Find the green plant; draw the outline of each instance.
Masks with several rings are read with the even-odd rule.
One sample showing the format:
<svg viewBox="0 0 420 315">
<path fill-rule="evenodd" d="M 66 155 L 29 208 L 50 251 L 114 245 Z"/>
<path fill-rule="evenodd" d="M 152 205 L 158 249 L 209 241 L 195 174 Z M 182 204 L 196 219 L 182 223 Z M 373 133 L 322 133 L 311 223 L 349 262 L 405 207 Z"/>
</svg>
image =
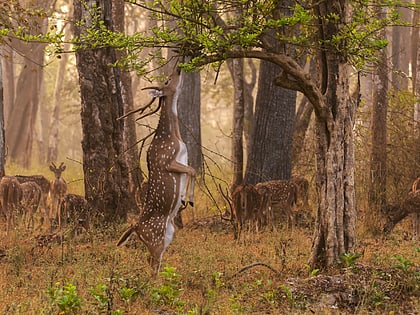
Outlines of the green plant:
<svg viewBox="0 0 420 315">
<path fill-rule="evenodd" d="M 413 265 L 413 262 L 408 259 L 404 258 L 402 255 L 398 255 L 394 257 L 393 258 L 399 262 L 399 264 L 395 264 L 391 267 L 398 269 L 403 270 L 401 271 L 407 272 L 410 270 Z"/>
<path fill-rule="evenodd" d="M 317 275 L 320 270 L 321 269 L 312 269 L 310 265 L 309 264 L 305 264 L 305 266 L 308 270 L 309 272 L 309 274 L 311 277 L 315 277 Z"/>
<path fill-rule="evenodd" d="M 97 306 L 99 311 L 103 311 L 109 308 L 110 304 L 109 293 L 108 287 L 104 284 L 99 284 L 95 289 L 91 289 L 88 291 L 92 294 L 95 299 L 95 303 Z"/>
<path fill-rule="evenodd" d="M 181 289 L 179 278 L 180 280 L 181 275 L 175 272 L 176 268 L 166 266 L 160 274 L 164 279 L 163 283 L 161 286 L 151 289 L 151 293 L 152 299 L 155 304 L 160 304 L 167 305 L 171 307 L 174 307 L 179 310 L 183 307 L 185 303 L 179 298 L 179 296 L 183 290 Z"/>
<path fill-rule="evenodd" d="M 60 311 L 60 314 L 76 314 L 80 309 L 82 305 L 82 298 L 77 294 L 76 290 L 76 286 L 70 283 L 67 284 L 62 287 L 58 281 L 54 287 L 48 288 L 48 294 L 50 298 L 51 304 L 57 306 Z"/>
<path fill-rule="evenodd" d="M 341 259 L 343 264 L 345 268 L 353 268 L 358 258 L 362 257 L 362 254 L 354 253 L 346 253 L 342 255 Z"/>
<path fill-rule="evenodd" d="M 285 285 L 282 285 L 278 288 L 284 292 L 284 296 L 287 300 L 289 303 L 290 307 L 294 307 L 295 303 L 295 298 L 292 291 L 290 287 Z"/>
</svg>

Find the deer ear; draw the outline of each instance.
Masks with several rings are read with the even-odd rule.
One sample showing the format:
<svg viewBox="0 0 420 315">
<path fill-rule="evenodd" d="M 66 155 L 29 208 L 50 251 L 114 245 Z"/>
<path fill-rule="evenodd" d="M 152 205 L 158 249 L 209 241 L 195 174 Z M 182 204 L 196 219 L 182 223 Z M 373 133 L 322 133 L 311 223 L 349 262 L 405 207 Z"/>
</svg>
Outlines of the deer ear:
<svg viewBox="0 0 420 315">
<path fill-rule="evenodd" d="M 163 92 L 161 90 L 157 89 L 152 89 L 149 93 L 149 95 L 155 98 L 157 97 L 158 98 L 163 96 Z"/>
</svg>

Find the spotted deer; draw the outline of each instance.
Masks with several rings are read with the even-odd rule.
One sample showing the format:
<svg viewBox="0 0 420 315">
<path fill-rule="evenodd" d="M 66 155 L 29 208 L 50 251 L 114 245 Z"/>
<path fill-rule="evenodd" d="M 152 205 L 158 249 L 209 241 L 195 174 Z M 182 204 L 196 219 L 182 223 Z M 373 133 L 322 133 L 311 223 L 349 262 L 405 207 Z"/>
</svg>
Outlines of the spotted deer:
<svg viewBox="0 0 420 315">
<path fill-rule="evenodd" d="M 309 207 L 309 183 L 307 179 L 302 176 L 298 175 L 295 175 L 289 180 L 297 185 L 297 193 L 298 197 L 296 198 L 299 200 L 295 201 L 299 204 L 299 206 L 303 207 L 306 209 L 310 208 Z"/>
<path fill-rule="evenodd" d="M 259 214 L 261 198 L 254 186 L 249 184 L 243 184 L 235 187 L 230 198 L 229 196 L 221 191 L 225 199 L 227 200 L 231 210 L 231 215 L 230 219 L 234 228 L 234 238 L 239 241 L 242 233 L 245 227 L 249 231 L 255 227 L 257 231 L 263 221 Z"/>
<path fill-rule="evenodd" d="M 61 177 L 62 173 L 66 168 L 63 161 L 58 168 L 52 161 L 50 166 L 50 170 L 54 173 L 55 177 L 51 182 L 50 187 L 51 205 L 49 215 L 50 227 L 52 227 L 54 223 L 52 222 L 54 221 L 58 222 L 59 227 L 61 225 L 61 221 L 59 207 L 62 200 L 67 191 L 67 185 L 65 180 Z"/>
<path fill-rule="evenodd" d="M 15 226 L 15 216 L 20 210 L 20 205 L 22 197 L 22 190 L 20 185 L 16 178 L 12 176 L 3 176 L 0 181 L 0 201 L 2 210 L 6 218 L 6 234 L 9 235 L 11 231 Z"/>
<path fill-rule="evenodd" d="M 41 216 L 41 225 L 43 224 L 44 220 L 44 218 L 49 219 L 49 213 L 50 211 L 47 200 L 50 192 L 50 181 L 42 175 L 14 175 L 14 177 L 18 180 L 21 185 L 24 183 L 29 182 L 33 182 L 37 184 L 41 189 L 42 194 L 39 206 L 43 210 L 43 214 Z"/>
<path fill-rule="evenodd" d="M 20 184 L 22 192 L 21 204 L 23 212 L 24 222 L 28 229 L 34 229 L 34 216 L 40 204 L 42 197 L 42 190 L 40 186 L 36 183 L 32 181 L 28 181 Z M 41 217 L 41 222 L 40 227 L 43 222 L 43 217 Z"/>
<path fill-rule="evenodd" d="M 124 232 L 118 241 L 117 246 L 124 244 L 132 233 L 136 233 L 140 239 L 146 246 L 150 254 L 150 264 L 155 275 L 159 270 L 163 254 L 171 242 L 175 233 L 174 219 L 182 205 L 186 204 L 186 197 L 189 187 L 189 203 L 193 205 L 193 195 L 195 170 L 187 164 L 187 148 L 180 135 L 177 110 L 177 102 L 182 83 L 182 73 L 177 69 L 168 79 L 163 86 L 151 88 L 151 96 L 159 99 L 160 117 L 155 134 L 147 152 L 147 164 L 149 175 L 145 202 L 137 223 Z"/>
<path fill-rule="evenodd" d="M 417 240 L 419 236 L 420 216 L 420 212 L 418 212 L 412 214 L 412 223 L 413 231 L 412 238 L 413 240 Z M 412 193 L 420 192 L 420 177 L 418 177 L 413 183 L 412 185 L 411 192 Z"/>
<path fill-rule="evenodd" d="M 298 191 L 298 187 L 294 182 L 287 180 L 270 180 L 272 181 L 261 182 L 256 184 L 255 187 L 259 193 L 262 199 L 262 203 L 267 210 L 267 212 L 272 211 L 273 213 L 274 220 L 278 221 L 281 217 L 284 213 L 288 222 L 288 227 L 293 227 L 295 223 L 295 219 L 294 212 L 292 208 L 296 203 Z M 267 209 L 271 207 L 273 208 L 271 210 Z"/>
<path fill-rule="evenodd" d="M 90 218 L 93 214 L 93 212 L 87 201 L 83 196 L 75 194 L 65 194 L 60 205 L 60 216 L 62 223 L 62 227 L 70 226 L 72 234 L 78 233 L 82 230 L 88 231 L 90 227 Z"/>
<path fill-rule="evenodd" d="M 386 220 L 383 230 L 384 234 L 389 234 L 397 224 L 409 215 L 420 215 L 420 189 L 415 191 L 410 191 L 408 195 L 402 202 L 390 205 L 386 205 L 382 211 L 385 214 Z M 416 236 L 413 230 L 413 240 Z"/>
</svg>

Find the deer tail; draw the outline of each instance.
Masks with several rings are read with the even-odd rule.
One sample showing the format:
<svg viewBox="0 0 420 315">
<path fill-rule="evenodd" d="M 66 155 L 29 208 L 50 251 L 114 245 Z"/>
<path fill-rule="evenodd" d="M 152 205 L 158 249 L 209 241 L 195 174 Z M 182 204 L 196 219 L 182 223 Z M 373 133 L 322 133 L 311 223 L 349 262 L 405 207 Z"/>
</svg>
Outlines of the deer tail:
<svg viewBox="0 0 420 315">
<path fill-rule="evenodd" d="M 116 245 L 116 246 L 120 246 L 125 244 L 129 239 L 132 234 L 133 233 L 135 232 L 137 225 L 133 225 L 124 232 L 123 233 L 119 239 Z"/>
</svg>

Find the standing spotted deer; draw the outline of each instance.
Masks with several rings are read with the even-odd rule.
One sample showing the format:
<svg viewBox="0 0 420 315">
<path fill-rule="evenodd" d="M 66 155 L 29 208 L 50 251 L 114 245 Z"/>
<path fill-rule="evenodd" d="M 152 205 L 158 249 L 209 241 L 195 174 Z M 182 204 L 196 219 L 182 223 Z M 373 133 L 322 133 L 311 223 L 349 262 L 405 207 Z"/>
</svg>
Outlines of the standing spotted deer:
<svg viewBox="0 0 420 315">
<path fill-rule="evenodd" d="M 16 178 L 12 176 L 3 176 L 0 181 L 0 199 L 1 207 L 3 212 L 6 217 L 6 234 L 9 235 L 11 231 L 15 226 L 15 216 L 20 210 L 20 205 L 22 197 L 22 190 L 20 185 Z"/>
<path fill-rule="evenodd" d="M 262 204 L 266 207 L 268 213 L 273 212 L 274 219 L 277 220 L 281 217 L 282 214 L 285 214 L 288 221 L 288 226 L 293 227 L 295 223 L 295 219 L 294 212 L 292 208 L 296 203 L 298 191 L 298 187 L 294 182 L 286 180 L 272 180 L 270 181 L 262 182 L 255 185 L 256 190 L 258 191 L 261 196 L 262 200 Z M 270 206 L 273 209 L 269 209 Z"/>
<path fill-rule="evenodd" d="M 175 230 L 174 219 L 182 205 L 186 205 L 186 196 L 189 187 L 189 203 L 193 205 L 193 195 L 195 170 L 187 164 L 187 148 L 180 136 L 177 109 L 177 102 L 182 83 L 182 73 L 178 69 L 169 78 L 161 88 L 151 88 L 151 95 L 155 98 L 159 98 L 159 105 L 161 109 L 159 122 L 153 139 L 147 152 L 147 163 L 149 175 L 146 197 L 138 222 L 123 233 L 116 246 L 124 244 L 132 233 L 136 233 L 140 239 L 146 246 L 150 254 L 150 264 L 155 274 L 159 271 L 163 253 L 172 241 Z"/>
<path fill-rule="evenodd" d="M 50 170 L 54 173 L 55 177 L 54 180 L 51 181 L 50 186 L 51 206 L 49 215 L 50 225 L 52 228 L 54 219 L 58 223 L 59 227 L 61 225 L 61 221 L 59 208 L 62 200 L 67 191 L 67 185 L 65 180 L 61 177 L 62 173 L 66 168 L 63 161 L 58 168 L 52 161 L 50 166 Z"/>
</svg>

